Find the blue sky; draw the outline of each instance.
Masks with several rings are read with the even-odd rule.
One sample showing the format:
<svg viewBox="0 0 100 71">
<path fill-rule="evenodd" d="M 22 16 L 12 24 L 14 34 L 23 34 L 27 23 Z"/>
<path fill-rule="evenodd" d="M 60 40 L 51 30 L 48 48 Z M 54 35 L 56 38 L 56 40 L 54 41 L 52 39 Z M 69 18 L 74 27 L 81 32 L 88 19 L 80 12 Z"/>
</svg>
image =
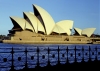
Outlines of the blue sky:
<svg viewBox="0 0 100 71">
<path fill-rule="evenodd" d="M 74 23 L 73 27 L 82 28 L 80 29 L 90 28 L 92 27 L 97 28 L 94 33 L 96 34 L 100 34 L 100 0 L 0 0 L 0 34 L 4 34 L 4 35 L 8 34 L 8 30 L 10 30 L 13 26 L 13 25 L 9 17 L 10 16 L 14 16 L 23 17 L 23 12 L 27 12 L 31 11 L 34 12 L 33 9 L 32 4 L 36 4 L 42 7 L 43 8 L 51 15 L 55 22 L 58 22 L 62 20 L 73 20 L 74 22 Z"/>
</svg>

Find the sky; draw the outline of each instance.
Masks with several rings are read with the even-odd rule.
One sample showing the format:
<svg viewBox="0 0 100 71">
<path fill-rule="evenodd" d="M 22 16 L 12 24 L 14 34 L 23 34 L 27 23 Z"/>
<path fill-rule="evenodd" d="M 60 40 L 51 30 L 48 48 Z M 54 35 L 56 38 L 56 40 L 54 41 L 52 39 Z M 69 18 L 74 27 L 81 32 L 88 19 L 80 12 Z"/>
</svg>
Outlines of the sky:
<svg viewBox="0 0 100 71">
<path fill-rule="evenodd" d="M 100 0 L 0 0 L 0 34 L 7 35 L 9 33 L 8 30 L 11 30 L 13 26 L 13 25 L 9 17 L 12 16 L 22 17 L 23 19 L 23 12 L 34 12 L 33 9 L 32 3 L 33 4 L 35 4 L 43 8 L 44 9 L 51 15 L 55 22 L 56 23 L 63 20 L 73 20 L 74 22 L 73 27 L 76 27 L 81 29 L 90 28 L 96 28 L 95 32 L 93 33 L 98 34 L 100 34 Z"/>
</svg>

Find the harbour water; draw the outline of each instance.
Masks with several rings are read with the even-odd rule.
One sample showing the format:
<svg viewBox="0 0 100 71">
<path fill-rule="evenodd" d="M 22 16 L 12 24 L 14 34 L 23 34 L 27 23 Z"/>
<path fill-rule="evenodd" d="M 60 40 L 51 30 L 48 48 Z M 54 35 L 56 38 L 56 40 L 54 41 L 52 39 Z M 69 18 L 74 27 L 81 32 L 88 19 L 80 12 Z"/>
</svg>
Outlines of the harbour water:
<svg viewBox="0 0 100 71">
<path fill-rule="evenodd" d="M 89 44 L 83 45 L 79 44 L 81 45 L 76 44 L 78 45 L 73 44 L 69 45 L 65 44 L 67 45 L 63 45 L 59 44 L 61 45 L 55 44 L 56 45 L 52 44 L 54 45 L 48 44 L 44 45 L 40 44 L 42 45 L 34 45 L 18 44 L 8 44 L 0 43 L 0 71 L 10 71 L 11 69 L 18 70 L 25 68 L 34 68 L 38 66 L 40 67 L 44 67 L 50 65 L 50 66 L 54 66 L 58 64 L 59 63 L 63 65 L 63 64 L 72 63 L 76 62 L 81 63 L 82 61 L 87 62 L 90 60 L 93 61 L 98 60 L 99 62 L 100 58 L 100 45 L 98 44 L 99 45 L 93 44 L 94 45 Z"/>
</svg>

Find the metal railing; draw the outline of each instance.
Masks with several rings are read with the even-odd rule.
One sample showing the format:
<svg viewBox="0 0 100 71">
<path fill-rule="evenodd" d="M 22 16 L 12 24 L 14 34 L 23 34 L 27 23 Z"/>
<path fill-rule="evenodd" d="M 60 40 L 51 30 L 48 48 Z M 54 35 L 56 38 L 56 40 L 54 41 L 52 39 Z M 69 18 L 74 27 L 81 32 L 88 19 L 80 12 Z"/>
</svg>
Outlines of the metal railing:
<svg viewBox="0 0 100 71">
<path fill-rule="evenodd" d="M 81 61 L 88 62 L 89 60 L 93 61 L 96 60 L 100 60 L 100 45 L 32 45 L 28 46 L 24 45 L 15 45 L 17 46 L 13 45 L 14 46 L 2 45 L 4 46 L 0 46 L 0 71 L 18 70 L 25 68 L 34 68 L 38 66 L 40 67 L 44 67 L 49 65 L 53 66 L 59 64 L 73 63 L 76 62 L 83 62 Z"/>
</svg>

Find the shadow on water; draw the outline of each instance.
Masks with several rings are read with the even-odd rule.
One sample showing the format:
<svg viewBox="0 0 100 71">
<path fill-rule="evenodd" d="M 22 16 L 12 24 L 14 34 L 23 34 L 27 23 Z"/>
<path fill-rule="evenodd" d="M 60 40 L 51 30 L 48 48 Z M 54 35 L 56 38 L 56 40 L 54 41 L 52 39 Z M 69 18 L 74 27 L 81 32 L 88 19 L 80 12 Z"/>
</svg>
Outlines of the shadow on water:
<svg viewBox="0 0 100 71">
<path fill-rule="evenodd" d="M 100 66 L 100 61 L 95 61 L 93 62 L 89 62 L 85 63 L 87 62 L 76 63 L 70 64 L 66 64 L 62 65 L 60 64 L 53 66 L 40 67 L 32 68 L 34 69 L 29 69 L 15 70 L 16 71 L 69 71 L 74 70 L 75 71 L 75 70 L 80 71 L 84 70 L 82 71 L 92 70 L 96 71 L 100 69 L 99 64 Z M 14 71 L 13 69 L 12 71 Z"/>
</svg>

